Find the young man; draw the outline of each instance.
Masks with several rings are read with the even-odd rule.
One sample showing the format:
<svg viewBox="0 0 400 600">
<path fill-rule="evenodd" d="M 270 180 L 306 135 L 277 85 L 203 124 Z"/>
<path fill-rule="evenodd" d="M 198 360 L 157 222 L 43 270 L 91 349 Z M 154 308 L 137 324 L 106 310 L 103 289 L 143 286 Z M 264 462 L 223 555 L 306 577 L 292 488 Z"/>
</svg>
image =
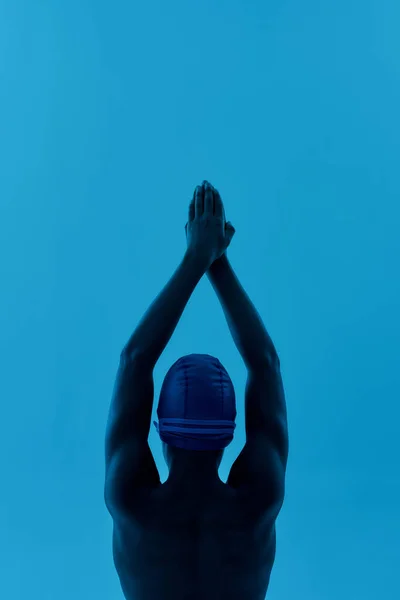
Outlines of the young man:
<svg viewBox="0 0 400 600">
<path fill-rule="evenodd" d="M 225 220 L 223 204 L 217 191 L 207 181 L 196 189 L 189 208 L 189 218 L 186 228 L 188 248 L 175 273 L 145 314 L 122 352 L 111 404 L 105 442 L 106 455 L 105 502 L 113 520 L 113 558 L 126 600 L 264 600 L 275 558 L 276 542 L 275 522 L 283 504 L 288 450 L 287 413 L 279 359 L 273 344 L 255 308 L 236 277 L 225 253 L 235 231 Z M 235 394 L 231 380 L 219 360 L 209 355 L 192 354 L 181 358 L 169 370 L 162 386 L 158 407 L 159 424 L 155 423 L 161 439 L 169 473 L 167 481 L 162 485 L 148 442 L 153 402 L 153 369 L 170 338 L 195 287 L 205 272 L 219 297 L 231 334 L 248 372 L 245 396 L 246 442 L 230 471 L 226 484 L 218 477 L 218 468 L 225 448 L 233 438 L 236 417 Z"/>
</svg>

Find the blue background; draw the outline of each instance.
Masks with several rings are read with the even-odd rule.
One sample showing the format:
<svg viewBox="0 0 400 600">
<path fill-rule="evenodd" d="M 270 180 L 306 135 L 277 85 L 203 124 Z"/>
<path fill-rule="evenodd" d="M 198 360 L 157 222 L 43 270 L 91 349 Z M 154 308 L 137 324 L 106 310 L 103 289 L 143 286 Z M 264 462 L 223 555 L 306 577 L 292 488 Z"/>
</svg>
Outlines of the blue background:
<svg viewBox="0 0 400 600">
<path fill-rule="evenodd" d="M 133 2 L 16 0 L 0 3 L 1 235 L 1 394 L 0 595 L 9 600 L 122 599 L 111 553 L 112 522 L 103 502 L 105 425 L 120 352 L 141 317 L 183 258 L 188 205 L 195 185 L 208 178 L 219 190 L 236 233 L 228 254 L 236 273 L 261 314 L 280 355 L 288 406 L 290 442 L 286 500 L 277 524 L 277 554 L 268 596 L 272 600 L 398 599 L 400 587 L 395 571 L 400 557 L 399 404 L 399 248 L 400 70 L 399 4 L 393 0 L 271 1 L 211 0 Z M 180 355 L 195 352 L 218 355 L 236 385 L 238 424 L 235 440 L 227 449 L 219 474 L 224 481 L 244 442 L 243 399 L 246 372 L 209 282 L 203 277 L 155 371 L 154 419 L 159 391 L 166 370 Z M 168 476 L 154 426 L 149 439 L 163 481 Z"/>
</svg>

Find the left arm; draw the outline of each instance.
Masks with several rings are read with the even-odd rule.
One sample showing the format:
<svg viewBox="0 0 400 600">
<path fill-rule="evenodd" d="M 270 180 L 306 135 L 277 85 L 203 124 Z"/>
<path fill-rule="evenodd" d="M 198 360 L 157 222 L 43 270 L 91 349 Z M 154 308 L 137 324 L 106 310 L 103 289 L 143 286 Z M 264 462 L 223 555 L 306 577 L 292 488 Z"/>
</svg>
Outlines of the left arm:
<svg viewBox="0 0 400 600">
<path fill-rule="evenodd" d="M 183 259 L 169 281 L 151 305 L 130 338 L 122 353 L 129 356 L 140 356 L 147 366 L 153 368 L 158 360 L 170 339 L 196 286 L 209 267 L 208 261 L 199 257 L 187 250 L 184 255 Z"/>
<path fill-rule="evenodd" d="M 147 441 L 150 428 L 153 403 L 153 370 L 156 363 L 171 337 L 177 325 L 185 307 L 197 284 L 209 266 L 208 262 L 186 250 L 182 261 L 169 281 L 147 311 L 121 353 L 119 366 L 114 388 L 106 431 L 105 447 L 106 465 L 105 500 L 111 514 L 118 507 L 132 505 L 132 495 L 138 487 L 155 485 L 159 479 L 158 472 Z"/>
</svg>

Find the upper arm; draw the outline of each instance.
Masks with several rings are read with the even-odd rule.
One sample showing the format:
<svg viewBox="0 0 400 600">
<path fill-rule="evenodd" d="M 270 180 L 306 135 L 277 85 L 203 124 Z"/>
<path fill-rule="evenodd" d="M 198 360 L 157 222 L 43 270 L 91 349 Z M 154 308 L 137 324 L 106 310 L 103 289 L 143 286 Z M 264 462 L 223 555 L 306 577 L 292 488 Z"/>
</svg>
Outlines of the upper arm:
<svg viewBox="0 0 400 600">
<path fill-rule="evenodd" d="M 275 505 L 280 509 L 283 502 L 285 490 L 285 477 L 288 455 L 288 438 L 286 408 L 284 392 L 280 370 L 279 359 L 268 361 L 260 368 L 253 370 L 249 370 L 245 394 L 246 440 L 244 447 L 232 466 L 227 483 L 233 487 L 245 489 L 255 494 L 264 502 Z"/>
<path fill-rule="evenodd" d="M 113 391 L 106 431 L 105 442 L 105 473 L 104 496 L 107 507 L 111 514 L 116 510 L 129 510 L 134 500 L 138 490 L 155 486 L 160 482 L 158 471 L 148 443 L 148 437 L 150 426 L 154 392 L 153 369 L 147 368 L 135 359 L 121 356 Z"/>
</svg>

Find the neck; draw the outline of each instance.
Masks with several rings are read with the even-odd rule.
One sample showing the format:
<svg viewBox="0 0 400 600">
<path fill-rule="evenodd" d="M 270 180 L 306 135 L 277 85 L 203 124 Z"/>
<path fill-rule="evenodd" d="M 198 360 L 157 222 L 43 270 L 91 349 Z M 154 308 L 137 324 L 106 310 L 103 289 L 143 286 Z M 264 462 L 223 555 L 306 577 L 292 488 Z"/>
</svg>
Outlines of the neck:
<svg viewBox="0 0 400 600">
<path fill-rule="evenodd" d="M 186 482 L 194 486 L 197 483 L 213 483 L 219 481 L 218 467 L 215 461 L 199 460 L 178 460 L 171 463 L 169 471 L 169 479 L 178 482 Z"/>
<path fill-rule="evenodd" d="M 170 472 L 167 481 L 176 488 L 180 488 L 189 492 L 197 492 L 208 490 L 217 486 L 222 482 L 217 474 L 212 476 L 203 477 L 198 474 L 189 473 L 191 474 L 178 474 L 175 472 Z"/>
</svg>

